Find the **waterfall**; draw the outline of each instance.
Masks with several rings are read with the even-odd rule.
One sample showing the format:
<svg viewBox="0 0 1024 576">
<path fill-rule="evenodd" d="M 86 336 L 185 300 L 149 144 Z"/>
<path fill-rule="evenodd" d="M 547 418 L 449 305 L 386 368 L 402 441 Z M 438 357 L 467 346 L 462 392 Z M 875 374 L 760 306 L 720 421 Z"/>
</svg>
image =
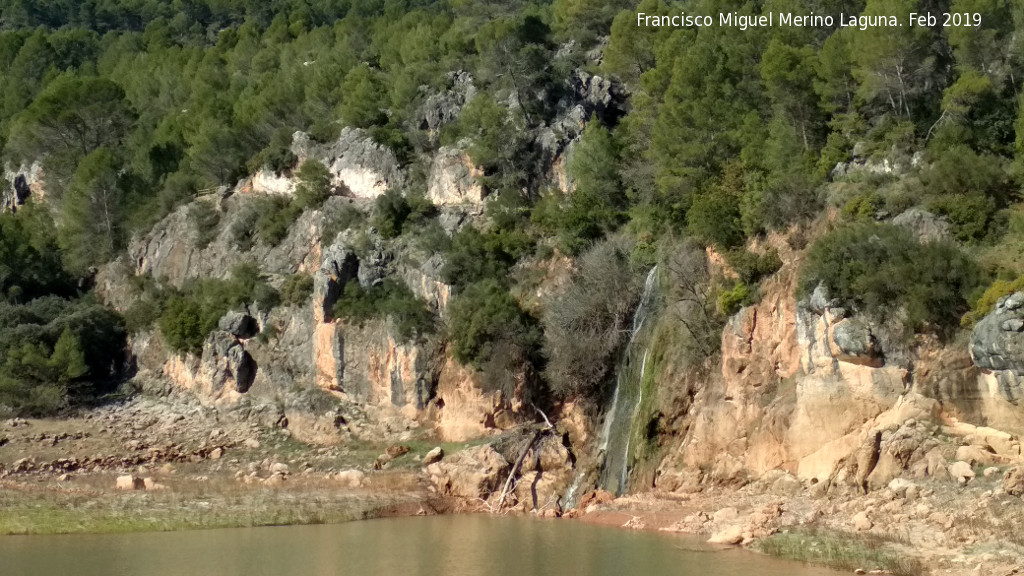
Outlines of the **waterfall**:
<svg viewBox="0 0 1024 576">
<path fill-rule="evenodd" d="M 628 483 L 630 438 L 632 434 L 633 424 L 638 414 L 642 397 L 641 385 L 646 367 L 648 352 L 646 348 L 642 351 L 640 368 L 637 372 L 632 368 L 635 358 L 635 349 L 643 327 L 651 312 L 657 277 L 657 267 L 653 267 L 647 276 L 642 297 L 634 315 L 631 333 L 624 352 L 623 361 L 617 376 L 611 405 L 606 415 L 599 445 L 603 458 L 599 484 L 604 489 L 619 495 L 625 491 Z"/>
</svg>

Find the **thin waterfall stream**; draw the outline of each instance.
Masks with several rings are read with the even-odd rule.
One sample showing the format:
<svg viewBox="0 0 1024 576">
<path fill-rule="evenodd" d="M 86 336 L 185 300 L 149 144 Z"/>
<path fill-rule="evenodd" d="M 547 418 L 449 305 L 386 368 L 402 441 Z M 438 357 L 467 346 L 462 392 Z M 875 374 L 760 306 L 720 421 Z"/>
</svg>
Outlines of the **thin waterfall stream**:
<svg viewBox="0 0 1024 576">
<path fill-rule="evenodd" d="M 650 271 L 646 279 L 642 297 L 634 315 L 631 333 L 623 355 L 623 361 L 617 376 L 611 404 L 606 416 L 598 449 L 603 455 L 599 486 L 619 496 L 626 490 L 628 482 L 630 441 L 635 420 L 642 400 L 642 382 L 646 368 L 648 351 L 646 344 L 637 356 L 637 347 L 641 340 L 642 330 L 653 308 L 658 269 L 655 265 Z M 636 359 L 640 360 L 639 370 L 633 369 Z"/>
</svg>

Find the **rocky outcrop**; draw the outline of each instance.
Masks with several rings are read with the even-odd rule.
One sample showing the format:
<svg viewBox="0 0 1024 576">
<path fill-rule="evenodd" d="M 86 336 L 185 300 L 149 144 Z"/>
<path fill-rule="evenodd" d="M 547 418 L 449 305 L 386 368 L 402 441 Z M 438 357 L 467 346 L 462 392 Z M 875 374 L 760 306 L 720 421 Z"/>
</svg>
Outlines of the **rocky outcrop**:
<svg viewBox="0 0 1024 576">
<path fill-rule="evenodd" d="M 905 211 L 893 218 L 892 223 L 897 226 L 903 227 L 909 230 L 922 242 L 928 242 L 949 239 L 951 232 L 951 226 L 946 219 L 935 215 L 920 208 L 915 207 Z"/>
<path fill-rule="evenodd" d="M 256 193 L 280 195 L 289 196 L 294 194 L 296 189 L 297 184 L 294 178 L 287 174 L 280 174 L 267 169 L 260 170 L 252 177 L 251 182 L 252 191 Z"/>
<path fill-rule="evenodd" d="M 232 406 L 252 387 L 258 373 L 258 365 L 251 354 L 245 350 L 245 343 L 229 332 L 222 330 L 215 330 L 205 341 L 201 355 L 197 357 L 191 354 L 169 354 L 162 367 L 162 374 L 178 387 L 190 391 L 215 406 Z M 149 344 L 149 336 L 143 346 Z"/>
<path fill-rule="evenodd" d="M 624 88 L 612 80 L 591 74 L 583 70 L 575 70 L 573 74 L 565 98 L 558 103 L 556 116 L 550 125 L 538 130 L 534 139 L 540 156 L 539 163 L 547 168 L 544 177 L 547 185 L 556 186 L 566 194 L 574 188 L 566 170 L 567 161 L 571 156 L 573 145 L 582 133 L 591 117 L 596 115 L 605 125 L 613 125 L 625 110 L 626 93 Z"/>
<path fill-rule="evenodd" d="M 299 217 L 284 240 L 274 247 L 258 241 L 246 251 L 240 250 L 234 238 L 233 230 L 250 225 L 253 214 L 259 209 L 258 198 L 251 194 L 234 193 L 223 199 L 216 195 L 205 196 L 195 201 L 209 203 L 220 215 L 220 225 L 216 237 L 206 246 L 199 245 L 195 228 L 189 217 L 190 205 L 182 206 L 157 224 L 150 232 L 133 240 L 128 249 L 128 264 L 135 275 L 149 275 L 180 288 L 187 280 L 195 278 L 225 278 L 238 263 L 256 263 L 263 273 L 271 275 L 287 275 L 319 268 L 320 234 L 325 222 L 325 214 L 348 204 L 349 200 L 342 198 L 331 198 L 323 210 L 306 212 Z"/>
<path fill-rule="evenodd" d="M 293 137 L 292 150 L 301 161 L 312 159 L 322 162 L 330 171 L 335 185 L 345 187 L 351 195 L 357 198 L 374 198 L 393 188 L 401 188 L 405 181 L 405 175 L 394 153 L 391 149 L 376 142 L 360 129 L 345 127 L 335 142 L 324 144 L 314 143 L 306 133 L 298 132 Z"/>
<path fill-rule="evenodd" d="M 448 74 L 449 88 L 443 92 L 428 96 L 415 116 L 415 129 L 426 131 L 432 142 L 436 142 L 442 127 L 456 120 L 461 113 L 462 109 L 477 93 L 471 73 L 463 71 L 457 71 Z"/>
<path fill-rule="evenodd" d="M 4 167 L 2 180 L 0 180 L 0 212 L 15 211 L 27 201 L 33 194 L 39 199 L 45 197 L 42 166 L 38 161 L 29 165 L 22 165 L 18 168 Z"/>
<path fill-rule="evenodd" d="M 429 178 L 427 196 L 437 206 L 478 205 L 484 201 L 484 190 L 478 179 L 483 176 L 483 171 L 474 166 L 467 153 L 452 148 L 441 148 L 434 157 Z"/>
<path fill-rule="evenodd" d="M 838 179 L 855 174 L 865 174 L 899 176 L 905 173 L 921 164 L 923 156 L 920 152 L 910 155 L 900 153 L 894 150 L 882 157 L 866 153 L 864 143 L 857 143 L 852 152 L 850 161 L 837 163 L 830 174 L 833 179 Z"/>
<path fill-rule="evenodd" d="M 708 483 L 744 484 L 780 471 L 793 475 L 805 485 L 823 493 L 835 490 L 857 493 L 885 488 L 895 477 L 951 478 L 947 471 L 952 462 L 965 459 L 983 465 L 1019 462 L 1020 412 L 1010 413 L 1020 364 L 1014 320 L 1024 316 L 1024 294 L 1006 299 L 976 327 L 970 346 L 970 358 L 963 346 L 923 336 L 908 344 L 891 320 L 875 320 L 836 305 L 821 287 L 802 301 L 795 300 L 795 264 L 787 262 L 777 274 L 763 283 L 761 301 L 730 318 L 722 334 L 721 371 L 699 386 L 661 385 L 682 390 L 681 400 L 661 399 L 663 419 L 680 422 L 672 426 L 681 433 L 659 468 L 655 484 L 665 490 L 695 490 Z M 949 445 L 949 437 L 958 438 L 964 449 Z"/>
<path fill-rule="evenodd" d="M 1024 372 L 1024 293 L 1018 292 L 998 300 L 994 311 L 978 322 L 972 332 L 970 344 L 970 353 L 975 365 L 982 369 L 997 372 L 1007 372 L 1014 375 Z"/>
<path fill-rule="evenodd" d="M 1024 396 L 1024 293 L 1018 292 L 998 300 L 995 310 L 977 323 L 972 332 L 969 345 L 970 355 L 974 365 L 981 370 L 978 381 L 983 407 L 987 422 L 995 426 L 1018 432 L 1024 432 L 1024 424 L 1019 416 L 1019 404 Z"/>
<path fill-rule="evenodd" d="M 499 490 L 511 467 L 510 463 L 490 445 L 483 445 L 478 447 L 461 451 L 441 461 L 428 466 L 427 471 L 434 486 L 443 494 L 473 501 L 486 500 Z"/>
</svg>

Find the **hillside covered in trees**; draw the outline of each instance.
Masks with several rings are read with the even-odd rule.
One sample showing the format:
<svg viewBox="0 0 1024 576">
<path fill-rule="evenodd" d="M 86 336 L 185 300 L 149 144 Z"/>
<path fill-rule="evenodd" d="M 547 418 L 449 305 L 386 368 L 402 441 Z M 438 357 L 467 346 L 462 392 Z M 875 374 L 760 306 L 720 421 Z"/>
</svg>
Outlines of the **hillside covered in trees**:
<svg viewBox="0 0 1024 576">
<path fill-rule="evenodd" d="M 951 338 L 993 309 L 998 298 L 1024 286 L 1024 210 L 1019 193 L 1024 173 L 1024 6 L 1011 0 L 690 0 L 686 1 L 516 0 L 0 0 L 0 158 L 7 174 L 40 173 L 45 194 L 28 194 L 17 177 L 1 182 L 7 210 L 0 217 L 0 404 L 18 413 L 46 413 L 111 390 L 125 368 L 126 335 L 155 326 L 175 350 L 197 352 L 227 310 L 250 302 L 268 308 L 306 301 L 313 288 L 310 277 L 267 278 L 247 267 L 177 288 L 141 278 L 137 304 L 121 316 L 105 308 L 91 291 L 92 275 L 179 206 L 262 170 L 301 182 L 293 199 L 272 198 L 233 234 L 240 248 L 281 243 L 298 218 L 340 193 L 323 163 L 297 162 L 292 136 L 301 130 L 314 145 L 334 142 L 346 127 L 361 129 L 396 158 L 409 178 L 376 199 L 368 214 L 346 212 L 334 217 L 332 233 L 371 225 L 386 241 L 414 243 L 443 257 L 442 277 L 454 295 L 445 321 L 398 281 L 345 285 L 331 313 L 355 323 L 387 315 L 406 340 L 444 334 L 456 359 L 507 389 L 509 372 L 554 397 L 607 395 L 647 271 L 656 263 L 674 263 L 668 296 L 681 305 L 682 345 L 697 359 L 715 355 L 724 319 L 757 299 L 759 282 L 779 269 L 779 257 L 759 241 L 778 232 L 805 255 L 799 290 L 808 295 L 820 285 L 853 311 L 901 318 L 906 331 Z M 981 27 L 662 29 L 637 27 L 635 15 L 680 13 L 793 11 L 839 14 L 981 13 Z M 487 198 L 483 219 L 447 232 L 425 194 L 429 156 L 444 145 L 466 150 Z M 609 81 L 607 105 L 576 121 L 577 137 L 562 122 L 581 74 Z M 575 274 L 563 294 L 537 301 L 529 272 L 564 256 L 573 259 Z M 425 114 L 428 102 L 469 76 L 473 96 L 440 120 Z M 559 187 L 545 143 L 548 137 L 571 139 L 565 162 L 568 183 Z M 909 211 L 942 230 L 932 241 L 891 222 Z M 713 275 L 687 255 L 710 246 L 732 273 Z M 197 231 L 218 231 L 219 215 L 196 205 L 188 214 Z"/>
</svg>

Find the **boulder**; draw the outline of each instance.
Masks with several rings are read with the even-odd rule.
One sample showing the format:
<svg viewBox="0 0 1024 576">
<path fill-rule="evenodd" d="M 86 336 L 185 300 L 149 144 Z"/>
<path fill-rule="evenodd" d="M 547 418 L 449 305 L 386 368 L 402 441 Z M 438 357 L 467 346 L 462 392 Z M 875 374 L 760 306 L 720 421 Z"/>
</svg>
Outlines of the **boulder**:
<svg viewBox="0 0 1024 576">
<path fill-rule="evenodd" d="M 744 537 L 743 528 L 739 526 L 729 526 L 717 532 L 715 532 L 707 542 L 711 544 L 728 545 L 738 545 L 743 541 Z"/>
<path fill-rule="evenodd" d="M 117 477 L 115 486 L 117 490 L 146 490 L 144 479 L 136 477 L 132 475 L 124 475 Z"/>
<path fill-rule="evenodd" d="M 853 528 L 857 531 L 868 531 L 873 527 L 873 523 L 868 516 L 867 512 L 861 511 L 854 516 L 851 521 Z"/>
<path fill-rule="evenodd" d="M 907 210 L 895 217 L 892 221 L 894 225 L 906 228 L 914 234 L 920 240 L 926 242 L 947 239 L 950 235 L 950 223 L 943 218 L 919 208 L 915 207 Z"/>
<path fill-rule="evenodd" d="M 889 483 L 888 488 L 890 490 L 899 497 L 906 498 L 908 490 L 912 488 L 916 488 L 914 483 L 903 478 L 895 478 Z"/>
<path fill-rule="evenodd" d="M 1024 495 L 1024 468 L 1015 467 L 1005 471 L 1002 484 L 1003 491 L 1009 495 L 1018 497 Z"/>
<path fill-rule="evenodd" d="M 234 335 L 226 331 L 218 330 L 210 334 L 204 343 L 200 371 L 200 376 L 207 395 L 216 399 L 228 389 L 243 394 L 250 389 L 255 380 L 258 367 L 254 359 Z"/>
<path fill-rule="evenodd" d="M 738 510 L 734 507 L 728 507 L 719 510 L 714 513 L 713 518 L 715 523 L 719 524 L 733 521 L 737 519 L 739 515 Z"/>
<path fill-rule="evenodd" d="M 511 466 L 491 445 L 483 445 L 464 450 L 428 466 L 427 471 L 431 477 L 431 481 L 441 494 L 470 499 L 485 499 L 500 488 L 506 477 Z"/>
<path fill-rule="evenodd" d="M 961 484 L 965 484 L 976 476 L 970 464 L 963 461 L 958 461 L 949 466 L 948 471 L 951 477 Z"/>
<path fill-rule="evenodd" d="M 350 488 L 358 488 L 362 486 L 366 476 L 362 471 L 351 469 L 343 471 L 337 473 L 334 477 L 335 480 Z"/>
<path fill-rule="evenodd" d="M 289 465 L 282 463 L 278 462 L 270 465 L 269 469 L 272 474 L 289 474 Z"/>
<path fill-rule="evenodd" d="M 235 311 L 230 311 L 221 318 L 218 323 L 218 327 L 222 330 L 240 339 L 248 339 L 256 336 L 260 331 L 258 322 L 253 317 L 246 313 Z"/>
<path fill-rule="evenodd" d="M 1019 373 L 1024 371 L 1024 331 L 1024 322 L 1018 323 L 1017 320 L 1024 320 L 1024 293 L 1018 292 L 999 300 L 993 312 L 981 319 L 973 329 L 970 342 L 970 354 L 975 365 L 983 369 L 995 371 L 1013 371 Z"/>
<path fill-rule="evenodd" d="M 834 324 L 832 328 L 832 338 L 834 346 L 833 353 L 838 360 L 877 367 L 884 365 L 875 340 L 868 323 L 859 318 L 845 318 Z"/>
<path fill-rule="evenodd" d="M 978 465 L 985 466 L 993 464 L 997 462 L 997 456 L 986 447 L 975 445 L 959 446 L 955 456 L 956 460 L 966 462 L 972 466 Z"/>
<path fill-rule="evenodd" d="M 429 465 L 440 461 L 444 456 L 444 450 L 439 446 L 432 449 L 426 453 L 422 461 L 423 465 Z"/>
<path fill-rule="evenodd" d="M 410 447 L 405 445 L 392 445 L 386 449 L 386 453 L 390 459 L 394 459 L 404 455 L 410 451 Z"/>
</svg>

